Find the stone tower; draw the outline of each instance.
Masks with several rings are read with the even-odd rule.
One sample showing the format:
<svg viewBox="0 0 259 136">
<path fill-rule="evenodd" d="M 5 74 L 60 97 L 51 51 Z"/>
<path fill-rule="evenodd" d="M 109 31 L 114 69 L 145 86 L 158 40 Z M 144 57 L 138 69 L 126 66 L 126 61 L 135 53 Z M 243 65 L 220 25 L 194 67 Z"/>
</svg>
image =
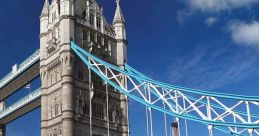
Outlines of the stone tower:
<svg viewBox="0 0 259 136">
<path fill-rule="evenodd" d="M 112 87 L 108 85 L 109 96 L 106 95 L 106 86 L 102 80 L 95 74 L 87 69 L 83 63 L 74 53 L 70 47 L 70 40 L 74 41 L 83 48 L 96 56 L 113 64 L 123 68 L 127 58 L 125 21 L 118 0 L 113 24 L 111 25 L 108 23 L 103 14 L 103 8 L 94 0 L 52 0 L 49 4 L 49 0 L 45 0 L 44 6 L 40 18 L 40 49 L 41 53 L 40 60 L 40 74 L 42 83 L 41 112 L 41 136 L 86 136 L 90 135 L 90 99 L 92 104 L 92 132 L 93 136 L 107 136 L 107 121 L 109 120 L 110 136 L 128 136 L 127 100 L 125 96 L 121 94 Z M 93 93 L 89 96 L 89 82 L 92 87 Z M 106 103 L 107 97 L 109 101 L 108 107 Z M 92 78 L 90 83 L 89 76 Z M 106 112 L 108 108 L 108 113 Z"/>
</svg>

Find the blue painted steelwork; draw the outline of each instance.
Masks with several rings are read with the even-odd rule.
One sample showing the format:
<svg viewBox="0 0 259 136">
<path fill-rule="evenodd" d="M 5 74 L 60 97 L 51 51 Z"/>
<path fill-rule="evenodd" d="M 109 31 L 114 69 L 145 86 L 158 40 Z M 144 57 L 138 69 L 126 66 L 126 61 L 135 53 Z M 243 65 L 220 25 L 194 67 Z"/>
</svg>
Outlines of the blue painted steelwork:
<svg viewBox="0 0 259 136">
<path fill-rule="evenodd" d="M 154 80 L 145 76 L 141 76 L 135 75 L 121 69 L 120 68 L 106 62 L 92 55 L 84 50 L 78 46 L 73 42 L 71 42 L 71 45 L 72 49 L 78 50 L 88 57 L 89 57 L 106 66 L 111 68 L 112 69 L 124 74 L 128 76 L 131 76 L 137 78 L 153 83 L 159 84 L 165 87 L 167 87 L 173 89 L 180 90 L 184 92 L 190 93 L 194 93 L 196 94 L 210 96 L 219 97 L 223 98 L 240 100 L 251 101 L 259 101 L 259 97 L 257 96 L 248 96 L 231 94 L 223 93 L 212 92 L 200 90 L 188 88 L 176 86 L 161 82 Z"/>
<path fill-rule="evenodd" d="M 145 75 L 141 73 L 127 64 L 125 64 L 125 69 L 130 72 L 130 71 L 134 72 L 134 73 L 147 78 L 150 78 Z M 211 104 L 212 107 L 217 108 L 223 110 L 225 110 L 219 105 L 215 104 Z M 246 113 L 241 111 L 235 110 L 236 113 L 246 116 L 248 114 Z M 195 101 L 199 100 L 198 99 L 188 95 L 185 95 L 190 99 Z M 251 117 L 258 119 L 259 119 L 259 115 L 253 114 L 251 114 Z M 203 104 L 207 104 L 206 101 L 199 101 Z M 139 82 L 141 82 L 140 80 Z"/>
<path fill-rule="evenodd" d="M 11 72 L 4 77 L 4 78 L 0 80 L 0 89 L 1 89 L 7 84 L 17 77 L 19 75 L 29 68 L 30 67 L 40 60 L 40 50 L 36 50 L 35 52 L 24 61 L 20 64 L 19 63 L 17 71 L 13 72 Z"/>
<path fill-rule="evenodd" d="M 238 101 L 237 105 L 244 103 L 249 106 L 250 103 L 253 103 L 258 106 L 259 102 L 259 97 L 238 95 L 221 93 L 211 92 L 193 89 L 182 87 L 171 85 L 157 81 L 151 79 L 130 67 L 129 65 L 125 65 L 126 69 L 121 69 L 115 66 L 101 60 L 92 55 L 78 46 L 73 42 L 71 42 L 71 47 L 75 52 L 84 62 L 89 68 L 97 74 L 104 80 L 122 93 L 135 100 L 147 106 L 157 110 L 174 116 L 180 118 L 182 118 L 198 122 L 209 125 L 218 126 L 232 127 L 239 128 L 244 128 L 248 130 L 255 129 L 259 128 L 259 121 L 251 122 L 251 117 L 258 118 L 258 115 L 256 115 L 244 112 L 232 110 L 233 107 L 228 108 L 223 105 L 218 99 L 228 99 Z M 246 114 L 249 118 L 247 122 L 242 118 L 238 115 L 237 117 L 243 121 L 242 123 L 236 122 L 227 122 L 223 120 L 220 116 L 215 120 L 211 119 L 207 116 L 203 118 L 188 114 L 184 113 L 180 113 L 181 111 L 176 112 L 176 108 L 179 105 L 166 102 L 175 109 L 167 110 L 160 107 L 149 102 L 145 99 L 136 96 L 129 91 L 124 88 L 108 78 L 104 75 L 100 69 L 100 64 L 103 67 L 109 68 L 120 73 L 129 78 L 133 78 L 138 81 L 143 83 L 146 86 L 152 87 L 157 86 L 160 88 L 173 91 L 178 95 L 183 95 L 183 98 L 188 100 L 191 97 L 193 101 L 198 99 L 190 96 L 184 96 L 183 93 L 190 93 L 196 95 L 201 95 L 201 98 L 205 98 L 213 100 L 219 103 L 218 105 L 212 104 L 208 101 L 203 101 L 202 99 L 198 102 L 210 107 L 206 109 L 215 108 L 225 110 L 236 116 L 236 114 L 244 115 Z M 153 88 L 149 91 L 156 96 L 158 95 Z M 242 135 L 232 131 L 231 129 L 230 133 L 237 135 Z M 198 110 L 198 114 L 200 109 L 196 107 L 194 110 Z M 131 68 L 131 72 L 127 70 L 127 68 Z M 224 131 L 226 129 L 217 128 Z M 166 101 L 163 99 L 164 103 Z M 162 95 L 161 101 L 163 97 Z M 225 116 L 227 115 L 222 114 Z M 91 58 L 91 63 L 90 61 Z"/>
<path fill-rule="evenodd" d="M 37 99 L 41 97 L 41 89 L 38 89 L 34 91 L 25 97 L 21 99 L 12 105 L 8 107 L 2 111 L 0 113 L 0 119 L 2 119 L 12 113 L 21 108 L 27 104 L 32 102 Z"/>
<path fill-rule="evenodd" d="M 232 132 L 229 130 L 225 128 L 219 126 L 215 126 L 214 128 L 222 132 L 224 132 L 232 135 L 239 136 L 245 136 L 247 135 L 243 135 L 236 133 Z M 131 73 L 134 73 L 144 77 L 148 78 L 150 78 L 145 75 L 136 70 L 127 64 L 125 64 L 125 69 Z M 197 101 L 197 98 L 192 97 L 190 96 L 192 100 Z M 196 118 L 195 116 L 188 114 L 186 115 L 194 118 Z M 170 104 L 174 106 L 172 107 L 177 107 L 173 104 L 171 103 Z M 140 83 L 143 81 L 137 81 Z M 218 105 L 214 106 L 217 107 L 217 106 Z M 207 125 L 209 124 L 204 124 Z"/>
</svg>

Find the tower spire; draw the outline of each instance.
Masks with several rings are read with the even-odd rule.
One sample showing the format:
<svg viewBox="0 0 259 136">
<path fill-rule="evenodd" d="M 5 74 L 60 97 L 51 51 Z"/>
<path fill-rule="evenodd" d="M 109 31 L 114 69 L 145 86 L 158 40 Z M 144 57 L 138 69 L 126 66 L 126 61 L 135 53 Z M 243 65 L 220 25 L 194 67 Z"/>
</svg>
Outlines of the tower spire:
<svg viewBox="0 0 259 136">
<path fill-rule="evenodd" d="M 126 22 L 122 13 L 120 6 L 120 0 L 116 0 L 116 5 L 117 5 L 115 14 L 113 22 L 113 24 L 118 23 L 125 23 Z"/>
<path fill-rule="evenodd" d="M 40 18 L 41 17 L 48 16 L 49 12 L 49 1 L 47 0 L 45 0 L 44 6 L 42 10 Z"/>
</svg>

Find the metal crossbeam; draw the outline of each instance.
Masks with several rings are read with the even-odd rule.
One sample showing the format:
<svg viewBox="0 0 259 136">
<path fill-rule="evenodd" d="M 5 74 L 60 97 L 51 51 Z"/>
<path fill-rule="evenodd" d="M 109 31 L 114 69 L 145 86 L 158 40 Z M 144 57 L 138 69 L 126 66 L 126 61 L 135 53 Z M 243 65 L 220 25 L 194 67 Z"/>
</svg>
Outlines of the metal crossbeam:
<svg viewBox="0 0 259 136">
<path fill-rule="evenodd" d="M 138 102 L 143 104 L 148 107 L 173 116 L 178 118 L 185 119 L 202 123 L 208 126 L 208 128 L 213 129 L 213 128 L 236 135 L 250 135 L 254 134 L 258 135 L 259 125 L 259 115 L 257 115 L 259 108 L 259 97 L 246 96 L 211 92 L 181 87 L 160 82 L 152 79 L 142 74 L 126 64 L 124 70 L 101 60 L 92 55 L 78 46 L 72 41 L 71 47 L 87 66 L 98 75 L 106 82 L 122 93 Z M 124 87 L 123 82 L 128 81 L 127 89 Z M 108 74 L 105 74 L 104 68 L 108 70 Z M 148 93 L 144 94 L 146 90 Z"/>
</svg>

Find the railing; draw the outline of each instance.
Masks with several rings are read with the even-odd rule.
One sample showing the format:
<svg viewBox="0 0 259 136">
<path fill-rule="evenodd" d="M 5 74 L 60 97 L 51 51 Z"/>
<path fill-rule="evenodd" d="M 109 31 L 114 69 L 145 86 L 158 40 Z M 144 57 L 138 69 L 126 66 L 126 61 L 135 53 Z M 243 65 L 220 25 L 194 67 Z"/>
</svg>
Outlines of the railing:
<svg viewBox="0 0 259 136">
<path fill-rule="evenodd" d="M 36 50 L 33 54 L 20 64 L 19 65 L 17 71 L 13 71 L 8 74 L 1 80 L 0 81 L 0 89 L 1 89 L 12 80 L 17 76 L 27 69 L 29 67 L 37 62 L 40 58 L 40 50 Z"/>
<path fill-rule="evenodd" d="M 0 113 L 0 119 L 1 119 L 12 113 L 17 110 L 29 103 L 35 100 L 41 96 L 41 89 L 38 89 L 36 90 L 25 97 L 18 101 L 12 105 L 8 107 L 1 112 Z"/>
</svg>

